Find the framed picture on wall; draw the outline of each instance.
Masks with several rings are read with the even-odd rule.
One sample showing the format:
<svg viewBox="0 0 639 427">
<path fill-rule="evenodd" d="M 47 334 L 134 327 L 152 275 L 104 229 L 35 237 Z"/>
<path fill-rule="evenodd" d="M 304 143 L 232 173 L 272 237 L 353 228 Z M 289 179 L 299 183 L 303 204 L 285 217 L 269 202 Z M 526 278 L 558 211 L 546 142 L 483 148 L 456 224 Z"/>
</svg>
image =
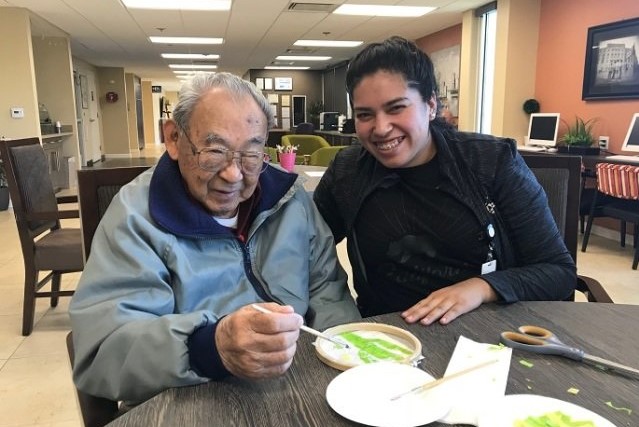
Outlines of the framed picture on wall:
<svg viewBox="0 0 639 427">
<path fill-rule="evenodd" d="M 292 78 L 290 77 L 276 77 L 274 78 L 275 84 L 275 90 L 292 90 Z"/>
<path fill-rule="evenodd" d="M 639 18 L 635 18 L 596 26 L 588 29 L 582 96 L 584 100 L 639 98 Z"/>
</svg>

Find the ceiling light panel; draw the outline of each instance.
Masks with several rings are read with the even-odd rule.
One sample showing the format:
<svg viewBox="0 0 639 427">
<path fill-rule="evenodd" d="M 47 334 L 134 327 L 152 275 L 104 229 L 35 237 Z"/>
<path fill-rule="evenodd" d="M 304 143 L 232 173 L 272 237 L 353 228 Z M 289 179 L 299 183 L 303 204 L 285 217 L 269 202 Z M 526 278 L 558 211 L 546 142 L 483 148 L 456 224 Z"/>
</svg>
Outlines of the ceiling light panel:
<svg viewBox="0 0 639 427">
<path fill-rule="evenodd" d="M 214 71 L 194 70 L 172 70 L 174 74 L 178 77 L 182 76 L 189 77 L 199 73 L 206 74 L 215 74 L 215 72 Z"/>
<path fill-rule="evenodd" d="M 154 43 L 175 44 L 223 44 L 224 40 L 223 38 L 192 37 L 172 37 L 154 36 L 150 36 L 149 40 Z"/>
<path fill-rule="evenodd" d="M 282 56 L 278 56 L 274 59 L 278 60 L 291 61 L 326 61 L 332 59 L 332 57 L 330 56 L 300 56 L 280 55 Z"/>
<path fill-rule="evenodd" d="M 216 54 L 199 54 L 185 53 L 187 54 L 181 53 L 162 53 L 161 56 L 166 59 L 187 59 L 210 60 L 216 60 L 220 58 L 220 55 Z"/>
<path fill-rule="evenodd" d="M 230 10 L 231 6 L 231 0 L 157 0 L 122 0 L 125 6 L 130 9 L 145 9 L 168 10 L 206 10 L 210 11 L 214 10 L 223 11 Z"/>
<path fill-rule="evenodd" d="M 307 70 L 311 68 L 307 66 L 306 66 L 265 66 L 264 69 L 279 70 Z"/>
<path fill-rule="evenodd" d="M 362 45 L 364 41 L 348 41 L 326 40 L 298 40 L 293 44 L 296 46 L 302 46 L 325 47 L 356 47 Z"/>
<path fill-rule="evenodd" d="M 203 69 L 201 70 L 210 69 L 216 69 L 218 65 L 214 65 L 192 64 L 169 64 L 169 68 L 176 69 Z"/>
<path fill-rule="evenodd" d="M 435 7 L 400 6 L 380 5 L 343 4 L 332 13 L 343 15 L 368 16 L 401 17 L 417 17 L 422 16 L 436 9 Z"/>
</svg>

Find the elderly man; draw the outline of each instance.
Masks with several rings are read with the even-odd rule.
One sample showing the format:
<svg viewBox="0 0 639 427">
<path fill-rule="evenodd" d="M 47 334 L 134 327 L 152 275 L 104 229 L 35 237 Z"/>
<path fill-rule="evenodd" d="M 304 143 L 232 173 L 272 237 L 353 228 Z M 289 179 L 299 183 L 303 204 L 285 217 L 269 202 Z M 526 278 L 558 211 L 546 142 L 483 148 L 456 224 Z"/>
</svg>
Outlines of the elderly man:
<svg viewBox="0 0 639 427">
<path fill-rule="evenodd" d="M 346 277 L 336 257 L 333 238 L 297 176 L 267 165 L 263 149 L 274 120 L 267 101 L 252 84 L 228 73 L 198 74 L 182 87 L 173 120 L 166 121 L 163 129 L 167 151 L 155 167 L 121 189 L 111 204 L 95 234 L 91 254 L 70 307 L 76 357 L 73 376 L 78 389 L 93 395 L 139 403 L 166 388 L 195 384 L 231 375 L 252 379 L 272 377 L 284 373 L 292 362 L 302 321 L 320 329 L 360 318 L 346 285 Z M 264 314 L 249 305 L 262 302 L 274 314 Z"/>
</svg>

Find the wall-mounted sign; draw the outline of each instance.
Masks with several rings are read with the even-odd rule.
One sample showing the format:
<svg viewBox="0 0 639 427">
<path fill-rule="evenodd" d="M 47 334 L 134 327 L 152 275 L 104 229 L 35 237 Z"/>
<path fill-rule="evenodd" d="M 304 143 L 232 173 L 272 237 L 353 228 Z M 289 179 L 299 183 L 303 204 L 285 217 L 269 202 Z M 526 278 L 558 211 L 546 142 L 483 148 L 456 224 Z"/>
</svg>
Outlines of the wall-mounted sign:
<svg viewBox="0 0 639 427">
<path fill-rule="evenodd" d="M 152 93 L 161 93 L 162 91 L 162 86 L 157 86 L 153 85 L 152 87 L 151 85 L 152 91 Z"/>
<path fill-rule="evenodd" d="M 275 90 L 292 90 L 292 78 L 290 77 L 275 77 L 274 80 L 275 86 Z"/>
</svg>

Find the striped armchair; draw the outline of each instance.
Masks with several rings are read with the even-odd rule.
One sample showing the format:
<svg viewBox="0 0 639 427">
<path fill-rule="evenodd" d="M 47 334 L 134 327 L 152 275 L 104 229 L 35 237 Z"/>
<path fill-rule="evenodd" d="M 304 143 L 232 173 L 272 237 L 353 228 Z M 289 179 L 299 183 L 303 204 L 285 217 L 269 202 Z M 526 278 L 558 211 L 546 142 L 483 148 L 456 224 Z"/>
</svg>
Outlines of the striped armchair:
<svg viewBox="0 0 639 427">
<path fill-rule="evenodd" d="M 596 165 L 597 179 L 597 190 L 594 196 L 584 236 L 582 247 L 582 252 L 586 251 L 594 217 L 610 217 L 634 224 L 633 234 L 634 238 L 634 255 L 632 268 L 636 270 L 639 263 L 639 247 L 638 243 L 639 235 L 639 166 L 626 165 L 609 163 L 600 163 Z M 625 237 L 625 229 L 621 230 Z M 606 203 L 601 202 L 604 198 Z"/>
</svg>

